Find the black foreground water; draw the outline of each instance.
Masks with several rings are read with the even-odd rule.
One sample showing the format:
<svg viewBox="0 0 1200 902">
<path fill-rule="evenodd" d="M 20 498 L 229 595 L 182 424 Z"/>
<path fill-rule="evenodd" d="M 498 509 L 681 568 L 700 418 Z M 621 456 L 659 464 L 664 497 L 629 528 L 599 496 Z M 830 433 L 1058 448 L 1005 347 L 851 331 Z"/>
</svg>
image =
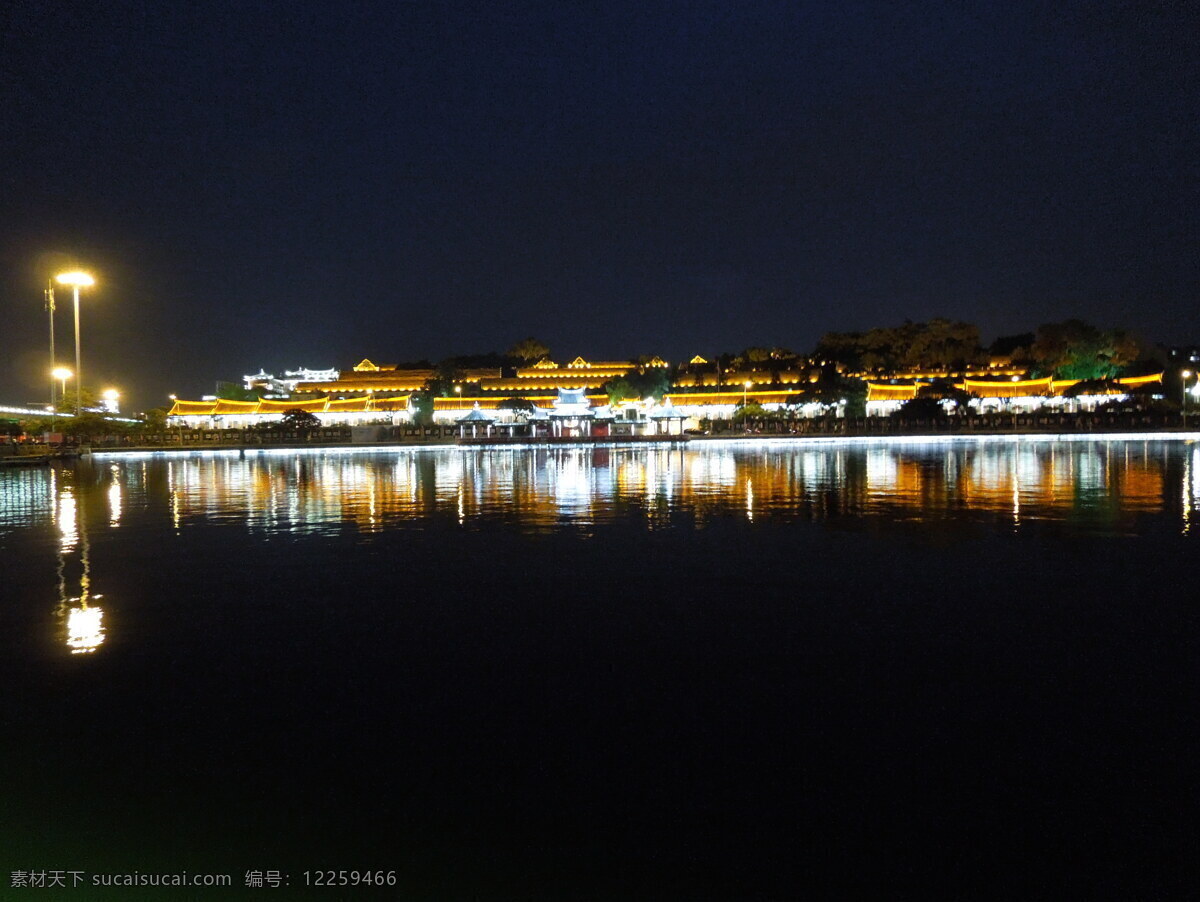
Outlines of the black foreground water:
<svg viewBox="0 0 1200 902">
<path fill-rule="evenodd" d="M 1 898 L 267 898 L 562 899 L 881 897 L 1102 897 L 1134 884 L 1144 899 L 1189 893 L 1197 844 L 1197 530 L 1200 526 L 1200 444 L 1150 441 L 706 445 L 686 449 L 451 450 L 99 457 L 69 469 L 0 471 Z M 230 873 L 234 889 L 13 889 L 12 871 Z M 304 888 L 305 870 L 395 871 L 396 887 Z M 286 874 L 287 888 L 244 889 L 246 871 Z"/>
</svg>

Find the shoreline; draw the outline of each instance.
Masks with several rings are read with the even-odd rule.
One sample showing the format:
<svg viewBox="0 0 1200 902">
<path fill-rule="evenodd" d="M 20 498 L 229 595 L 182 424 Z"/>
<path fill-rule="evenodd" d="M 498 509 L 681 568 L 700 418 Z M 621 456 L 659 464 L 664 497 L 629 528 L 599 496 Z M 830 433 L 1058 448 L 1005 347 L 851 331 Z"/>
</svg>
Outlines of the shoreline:
<svg viewBox="0 0 1200 902">
<path fill-rule="evenodd" d="M 282 443 L 274 445 L 198 445 L 169 448 L 155 447 L 107 448 L 95 449 L 88 457 L 169 454 L 225 454 L 252 455 L 303 452 L 379 452 L 403 450 L 532 450 L 562 448 L 665 448 L 682 450 L 688 446 L 718 444 L 753 445 L 878 445 L 992 443 L 997 442 L 1027 443 L 1056 442 L 1200 441 L 1200 430 L 1181 430 L 1099 432 L 947 433 L 921 433 L 877 435 L 700 435 L 662 437 L 656 442 L 600 439 L 586 441 L 562 440 L 553 442 L 505 441 L 446 442 L 328 443 Z"/>
</svg>

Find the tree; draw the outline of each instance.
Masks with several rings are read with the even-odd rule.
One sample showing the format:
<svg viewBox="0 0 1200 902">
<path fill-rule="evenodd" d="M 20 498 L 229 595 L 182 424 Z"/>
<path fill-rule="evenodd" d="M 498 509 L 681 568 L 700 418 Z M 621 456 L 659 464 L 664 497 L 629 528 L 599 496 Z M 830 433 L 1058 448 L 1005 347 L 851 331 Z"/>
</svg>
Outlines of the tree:
<svg viewBox="0 0 1200 902">
<path fill-rule="evenodd" d="M 151 432 L 163 432 L 167 427 L 167 411 L 161 408 L 155 408 L 145 412 L 143 421 L 145 430 Z"/>
<path fill-rule="evenodd" d="M 908 347 L 904 354 L 904 362 L 910 367 L 922 369 L 962 369 L 979 355 L 979 329 L 973 324 L 939 318 L 934 318 L 927 323 L 915 324 Z"/>
<path fill-rule="evenodd" d="M 901 421 L 920 420 L 945 420 L 948 416 L 940 401 L 931 397 L 917 397 L 904 402 L 899 409 L 891 415 L 893 419 Z"/>
<path fill-rule="evenodd" d="M 954 402 L 958 412 L 962 414 L 967 408 L 970 401 L 977 396 L 965 390 L 949 379 L 940 378 L 919 387 L 916 394 L 916 398 L 931 398 L 938 401 L 949 400 Z"/>
<path fill-rule="evenodd" d="M 81 414 L 61 420 L 63 433 L 74 436 L 86 436 L 107 435 L 124 432 L 124 424 L 120 424 L 110 420 L 98 413 L 90 411 L 86 411 Z"/>
<path fill-rule="evenodd" d="M 516 397 L 501 400 L 496 407 L 501 410 L 524 411 L 531 411 L 535 409 L 534 403 L 524 398 Z"/>
<path fill-rule="evenodd" d="M 1063 322 L 1044 324 L 1038 327 L 1031 355 L 1038 371 L 1058 378 L 1084 380 L 1110 378 L 1121 374 L 1124 368 L 1138 359 L 1140 349 L 1136 340 L 1124 331 L 1112 329 L 1103 331 L 1083 320 L 1068 320 Z"/>
<path fill-rule="evenodd" d="M 636 369 L 630 370 L 624 375 L 608 381 L 603 387 L 608 396 L 610 405 L 615 405 L 629 399 L 640 400 L 644 398 L 659 400 L 670 390 L 670 374 L 664 369 L 655 367 L 640 371 Z"/>
<path fill-rule="evenodd" d="M 65 396 L 58 401 L 58 411 L 63 412 L 77 413 L 76 406 L 76 391 L 74 385 L 68 385 Z M 85 386 L 80 393 L 80 405 L 84 411 L 92 410 L 100 406 L 100 400 L 96 393 Z"/>
<path fill-rule="evenodd" d="M 305 433 L 320 427 L 321 423 L 320 419 L 314 414 L 299 408 L 291 408 L 284 413 L 281 420 L 283 426 L 294 431 Z"/>
<path fill-rule="evenodd" d="M 990 358 L 1010 358 L 1014 363 L 1030 359 L 1030 350 L 1034 343 L 1036 336 L 1031 332 L 999 337 L 994 340 L 987 350 Z"/>
<path fill-rule="evenodd" d="M 750 402 L 744 405 L 739 404 L 732 416 L 732 421 L 739 422 L 749 420 L 757 420 L 770 418 L 773 415 L 756 402 Z"/>
<path fill-rule="evenodd" d="M 526 362 L 535 362 L 550 355 L 550 348 L 533 337 L 528 337 L 514 344 L 509 350 L 507 354 Z"/>
<path fill-rule="evenodd" d="M 845 369 L 872 371 L 894 371 L 904 367 L 919 369 L 944 369 L 961 368 L 979 356 L 979 330 L 972 323 L 936 318 L 924 323 L 906 321 L 899 326 L 874 328 L 865 333 L 828 333 L 821 338 L 813 356 L 827 363 L 841 364 Z"/>
<path fill-rule="evenodd" d="M 822 368 L 817 381 L 806 383 L 795 399 L 800 403 L 818 403 L 833 407 L 845 401 L 845 415 L 851 417 L 864 417 L 866 410 L 867 384 L 862 380 L 841 375 L 832 363 Z"/>
<path fill-rule="evenodd" d="M 411 394 L 410 403 L 413 410 L 413 421 L 419 425 L 428 425 L 433 422 L 434 404 L 434 395 L 428 390 Z"/>
<path fill-rule="evenodd" d="M 1081 380 L 1070 386 L 1063 391 L 1063 396 L 1069 398 L 1075 398 L 1088 395 L 1104 395 L 1125 393 L 1125 389 L 1113 380 L 1100 378 Z"/>
<path fill-rule="evenodd" d="M 255 401 L 261 398 L 262 392 L 246 389 L 243 385 L 227 381 L 218 381 L 216 385 L 216 397 L 221 399 L 243 401 Z"/>
</svg>

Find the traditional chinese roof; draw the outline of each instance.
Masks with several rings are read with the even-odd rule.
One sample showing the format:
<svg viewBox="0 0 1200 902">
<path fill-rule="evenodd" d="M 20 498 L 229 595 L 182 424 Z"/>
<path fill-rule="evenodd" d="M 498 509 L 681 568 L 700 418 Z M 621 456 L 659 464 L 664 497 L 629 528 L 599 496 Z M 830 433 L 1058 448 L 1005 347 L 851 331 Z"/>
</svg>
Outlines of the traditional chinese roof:
<svg viewBox="0 0 1200 902">
<path fill-rule="evenodd" d="M 1054 393 L 1053 380 L 1049 377 L 1041 379 L 1032 379 L 1011 381 L 989 381 L 965 379 L 961 385 L 966 391 L 981 397 L 1007 398 L 1050 395 Z"/>
<path fill-rule="evenodd" d="M 916 397 L 918 386 L 914 383 L 897 385 L 867 382 L 867 401 L 883 401 L 910 400 Z"/>
<path fill-rule="evenodd" d="M 325 411 L 328 398 L 322 397 L 317 399 L 305 400 L 263 400 L 259 402 L 256 409 L 253 407 L 249 410 L 239 412 L 264 414 L 269 413 L 287 413 L 294 410 L 299 410 L 311 413 L 320 413 Z"/>
<path fill-rule="evenodd" d="M 186 415 L 211 415 L 216 405 L 216 401 L 192 401 L 176 400 L 168 414 L 169 416 Z"/>
<path fill-rule="evenodd" d="M 353 368 L 356 372 L 396 370 L 398 365 L 392 364 L 376 364 L 365 357 L 362 361 Z"/>
<path fill-rule="evenodd" d="M 573 389 L 559 388 L 558 395 L 554 402 L 551 415 L 563 417 L 590 417 L 594 415 L 589 398 L 585 394 L 583 389 Z"/>
<path fill-rule="evenodd" d="M 1162 383 L 1164 373 L 1161 372 L 1157 374 L 1137 377 L 1123 377 L 1116 380 L 1120 384 L 1131 387 L 1136 387 L 1153 383 Z"/>
<path fill-rule="evenodd" d="M 490 417 L 481 410 L 477 402 L 468 414 L 457 419 L 456 422 L 461 423 L 491 423 L 495 421 L 493 417 Z"/>
<path fill-rule="evenodd" d="M 369 405 L 371 400 L 369 396 L 361 396 L 363 397 L 339 399 L 330 399 L 326 408 L 326 412 L 342 412 L 346 413 L 359 412 L 366 412 L 371 409 Z"/>
<path fill-rule="evenodd" d="M 298 383 L 294 391 L 319 393 L 328 392 L 375 392 L 396 391 L 409 392 L 421 390 L 428 381 L 436 374 L 433 369 L 413 369 L 399 370 L 393 367 L 385 370 L 343 372 L 338 379 L 330 381 Z"/>
<path fill-rule="evenodd" d="M 652 419 L 686 419 L 688 415 L 673 406 L 669 397 L 665 397 L 661 405 L 650 412 L 647 416 Z"/>
<path fill-rule="evenodd" d="M 368 395 L 354 398 L 334 399 L 324 397 L 307 399 L 239 401 L 220 399 L 213 401 L 192 401 L 176 400 L 168 414 L 170 416 L 205 416 L 283 414 L 297 409 L 313 413 L 367 413 L 373 411 L 407 410 L 409 397 L 372 400 Z"/>
<path fill-rule="evenodd" d="M 213 415 L 223 415 L 253 413 L 261 402 L 257 401 L 241 401 L 222 399 L 218 399 L 215 403 L 212 412 Z"/>
<path fill-rule="evenodd" d="M 588 405 L 589 403 L 583 389 L 564 388 L 558 390 L 558 396 L 555 403 L 560 405 L 577 404 L 581 404 Z"/>
<path fill-rule="evenodd" d="M 409 409 L 409 396 L 406 395 L 401 397 L 381 398 L 374 398 L 371 404 L 371 409 L 382 412 L 403 411 Z"/>
</svg>

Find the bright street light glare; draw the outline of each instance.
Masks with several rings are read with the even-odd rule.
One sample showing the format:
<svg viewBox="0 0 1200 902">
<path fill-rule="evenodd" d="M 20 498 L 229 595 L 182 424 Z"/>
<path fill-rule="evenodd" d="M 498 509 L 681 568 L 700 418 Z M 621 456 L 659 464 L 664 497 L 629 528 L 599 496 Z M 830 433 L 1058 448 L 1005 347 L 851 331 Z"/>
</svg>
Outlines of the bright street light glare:
<svg viewBox="0 0 1200 902">
<path fill-rule="evenodd" d="M 119 392 L 115 389 L 108 389 L 102 392 L 102 396 L 105 400 L 116 401 L 119 397 Z"/>
<path fill-rule="evenodd" d="M 70 369 L 59 367 L 53 370 L 51 374 L 55 379 L 62 380 L 70 379 L 74 374 Z"/>
<path fill-rule="evenodd" d="M 58 275 L 56 279 L 60 284 L 78 287 L 89 287 L 94 285 L 94 278 L 89 274 L 82 271 L 74 271 Z"/>
</svg>

